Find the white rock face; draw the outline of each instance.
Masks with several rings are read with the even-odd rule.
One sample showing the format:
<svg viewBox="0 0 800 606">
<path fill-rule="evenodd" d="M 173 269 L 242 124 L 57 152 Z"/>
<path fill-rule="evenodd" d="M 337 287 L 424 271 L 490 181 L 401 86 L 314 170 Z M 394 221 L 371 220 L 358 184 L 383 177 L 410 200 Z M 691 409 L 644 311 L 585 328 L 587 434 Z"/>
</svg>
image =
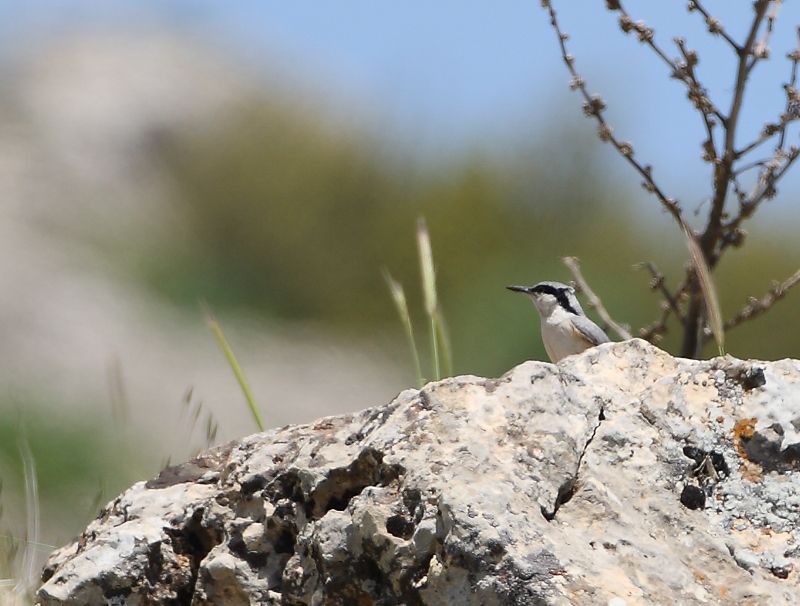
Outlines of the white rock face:
<svg viewBox="0 0 800 606">
<path fill-rule="evenodd" d="M 528 361 L 498 379 L 458 377 L 403 392 L 389 405 L 251 436 L 137 484 L 111 503 L 75 543 L 51 555 L 38 596 L 39 604 L 307 604 L 508 605 L 573 604 L 799 604 L 800 592 L 800 362 L 791 360 L 768 363 L 721 358 L 703 362 L 677 359 L 639 340 L 603 345 L 555 365 Z"/>
</svg>

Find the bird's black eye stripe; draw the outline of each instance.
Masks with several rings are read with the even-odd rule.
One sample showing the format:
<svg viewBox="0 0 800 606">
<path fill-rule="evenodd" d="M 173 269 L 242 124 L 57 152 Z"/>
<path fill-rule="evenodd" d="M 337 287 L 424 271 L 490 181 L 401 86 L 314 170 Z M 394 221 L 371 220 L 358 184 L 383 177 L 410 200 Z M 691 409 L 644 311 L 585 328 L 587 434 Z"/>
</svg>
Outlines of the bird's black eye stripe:
<svg viewBox="0 0 800 606">
<path fill-rule="evenodd" d="M 560 306 L 566 310 L 576 315 L 579 315 L 577 311 L 572 306 L 570 302 L 565 289 L 560 289 L 547 284 L 541 284 L 536 286 L 532 290 L 532 292 L 552 295 L 556 298 Z"/>
</svg>

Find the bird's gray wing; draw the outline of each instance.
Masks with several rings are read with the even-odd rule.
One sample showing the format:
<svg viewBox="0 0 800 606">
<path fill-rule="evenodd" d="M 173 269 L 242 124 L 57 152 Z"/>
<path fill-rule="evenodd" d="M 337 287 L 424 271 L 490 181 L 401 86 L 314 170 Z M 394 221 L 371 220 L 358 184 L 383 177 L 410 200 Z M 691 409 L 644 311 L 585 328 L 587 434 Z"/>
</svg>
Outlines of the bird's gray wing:
<svg viewBox="0 0 800 606">
<path fill-rule="evenodd" d="M 610 342 L 610 340 L 603 330 L 587 317 L 583 316 L 574 316 L 572 319 L 573 324 L 580 336 L 592 345 L 598 345 L 602 343 Z"/>
</svg>

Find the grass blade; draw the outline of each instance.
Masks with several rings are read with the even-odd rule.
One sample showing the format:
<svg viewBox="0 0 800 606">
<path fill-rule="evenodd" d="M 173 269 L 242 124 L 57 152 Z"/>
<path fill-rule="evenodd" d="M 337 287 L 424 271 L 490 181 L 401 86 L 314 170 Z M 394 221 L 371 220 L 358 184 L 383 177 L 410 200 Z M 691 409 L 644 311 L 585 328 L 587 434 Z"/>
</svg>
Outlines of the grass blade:
<svg viewBox="0 0 800 606">
<path fill-rule="evenodd" d="M 434 315 L 437 307 L 437 299 L 435 273 L 431 243 L 429 234 L 426 223 L 424 218 L 419 217 L 417 227 L 417 240 L 420 263 L 424 302 L 425 307 L 427 314 L 431 317 Z"/>
<path fill-rule="evenodd" d="M 436 380 L 442 379 L 442 373 L 439 346 L 439 341 L 437 335 L 436 320 L 435 315 L 430 317 L 430 330 L 431 346 L 433 366 L 433 375 Z"/>
<path fill-rule="evenodd" d="M 724 330 L 721 309 L 711 273 L 695 237 L 688 227 L 684 224 L 683 229 L 693 265 L 698 279 L 708 315 L 711 330 L 718 348 L 719 355 L 724 355 Z"/>
<path fill-rule="evenodd" d="M 436 317 L 438 304 L 436 288 L 435 270 L 429 233 L 424 218 L 420 217 L 417 224 L 417 241 L 420 264 L 424 306 L 429 319 L 433 372 L 434 379 L 442 379 L 442 366 L 440 356 L 440 342 L 438 334 Z"/>
<path fill-rule="evenodd" d="M 35 588 L 37 580 L 36 556 L 31 546 L 39 543 L 40 517 L 38 483 L 34 457 L 27 441 L 23 435 L 19 442 L 19 448 L 22 461 L 26 495 L 26 525 L 27 535 L 23 555 L 20 578 L 15 586 L 15 593 L 25 593 Z"/>
<path fill-rule="evenodd" d="M 437 309 L 434 319 L 435 323 L 435 329 L 441 355 L 442 369 L 445 376 L 452 376 L 453 372 L 452 357 L 452 351 L 449 336 L 443 314 Z"/>
<path fill-rule="evenodd" d="M 210 311 L 206 308 L 205 313 L 206 321 L 209 328 L 214 335 L 232 370 L 241 388 L 253 418 L 259 431 L 264 431 L 264 425 L 254 397 L 242 368 L 238 362 L 225 336 L 219 323 Z"/>
<path fill-rule="evenodd" d="M 415 339 L 410 315 L 404 290 L 401 284 L 392 277 L 388 270 L 384 268 L 383 274 L 396 308 L 401 319 L 412 356 L 418 386 L 422 387 L 424 384 L 419 354 Z"/>
</svg>

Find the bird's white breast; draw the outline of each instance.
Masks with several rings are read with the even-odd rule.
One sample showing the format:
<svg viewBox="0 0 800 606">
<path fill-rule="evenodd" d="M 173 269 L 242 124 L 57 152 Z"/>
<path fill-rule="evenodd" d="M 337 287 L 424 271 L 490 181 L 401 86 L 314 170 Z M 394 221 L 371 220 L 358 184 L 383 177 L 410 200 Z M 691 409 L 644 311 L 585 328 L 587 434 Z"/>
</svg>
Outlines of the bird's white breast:
<svg viewBox="0 0 800 606">
<path fill-rule="evenodd" d="M 555 309 L 546 319 L 542 318 L 541 325 L 542 338 L 546 351 L 552 362 L 556 362 L 567 356 L 582 352 L 589 347 L 589 343 L 578 334 L 572 323 L 572 315 L 561 309 Z"/>
</svg>

